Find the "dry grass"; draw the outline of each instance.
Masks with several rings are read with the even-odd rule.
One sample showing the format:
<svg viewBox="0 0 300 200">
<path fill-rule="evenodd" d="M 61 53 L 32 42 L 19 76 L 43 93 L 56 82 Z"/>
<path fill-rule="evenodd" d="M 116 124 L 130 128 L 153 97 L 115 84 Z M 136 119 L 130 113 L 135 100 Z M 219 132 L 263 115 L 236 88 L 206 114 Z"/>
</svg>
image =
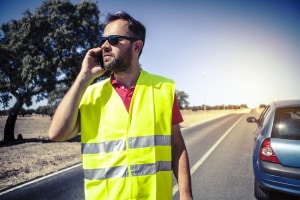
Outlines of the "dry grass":
<svg viewBox="0 0 300 200">
<path fill-rule="evenodd" d="M 51 121 L 50 117 L 48 116 L 43 117 L 38 115 L 34 115 L 29 117 L 25 117 L 19 116 L 16 122 L 15 131 L 15 136 L 19 135 L 17 134 L 22 134 L 25 138 L 29 139 L 30 138 L 43 138 L 47 137 L 47 131 L 50 125 Z M 6 117 L 2 117 L 1 119 L 0 117 L 0 141 L 4 140 L 3 139 L 3 133 L 6 120 Z"/>
<path fill-rule="evenodd" d="M 81 162 L 80 150 L 81 146 L 78 138 L 72 141 L 64 142 L 52 142 L 48 140 L 47 132 L 51 122 L 50 117 L 32 116 L 30 117 L 19 117 L 16 123 L 15 131 L 15 135 L 22 134 L 24 140 L 8 145 L 0 144 L 0 164 L 1 168 L 0 173 L 0 192 L 7 189 L 28 181 L 65 168 Z M 245 112 L 245 110 L 241 111 L 237 110 L 211 111 L 198 111 L 196 112 L 183 110 L 182 114 L 185 121 L 181 125 L 181 127 L 185 127 L 231 113 L 236 112 Z M 6 117 L 2 117 L 0 120 L 0 141 L 3 140 L 3 133 Z"/>
<path fill-rule="evenodd" d="M 80 145 L 79 140 L 70 142 L 63 142 L 61 143 L 49 141 L 47 134 L 51 121 L 50 117 L 33 116 L 31 117 L 18 117 L 15 128 L 15 136 L 22 133 L 23 139 L 22 141 L 17 141 L 11 144 L 4 144 L 0 145 L 0 164 L 1 168 L 0 173 L 0 191 L 1 191 L 19 184 L 45 175 L 62 169 L 80 162 L 81 161 L 80 152 Z M 0 137 L 3 141 L 3 134 L 6 118 L 2 117 L 0 120 Z"/>
</svg>

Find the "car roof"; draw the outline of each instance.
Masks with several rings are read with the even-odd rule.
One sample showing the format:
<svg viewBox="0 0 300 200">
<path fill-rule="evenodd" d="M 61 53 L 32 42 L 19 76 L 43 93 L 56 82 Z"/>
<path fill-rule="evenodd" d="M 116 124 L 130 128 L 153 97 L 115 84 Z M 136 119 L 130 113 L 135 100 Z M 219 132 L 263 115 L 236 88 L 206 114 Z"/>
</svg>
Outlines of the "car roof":
<svg viewBox="0 0 300 200">
<path fill-rule="evenodd" d="M 271 103 L 272 104 L 277 108 L 286 107 L 300 106 L 300 99 L 297 99 L 293 100 L 278 100 Z"/>
</svg>

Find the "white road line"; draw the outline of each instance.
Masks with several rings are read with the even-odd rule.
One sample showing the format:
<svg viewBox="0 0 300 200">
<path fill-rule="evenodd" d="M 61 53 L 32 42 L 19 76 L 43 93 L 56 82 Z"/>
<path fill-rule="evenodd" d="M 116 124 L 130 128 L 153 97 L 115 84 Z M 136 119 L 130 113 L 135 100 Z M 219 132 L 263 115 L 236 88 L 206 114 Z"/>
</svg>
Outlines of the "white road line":
<svg viewBox="0 0 300 200">
<path fill-rule="evenodd" d="M 190 174 L 192 175 L 203 163 L 210 155 L 222 141 L 230 132 L 241 120 L 244 117 L 242 116 L 239 120 L 234 123 L 222 136 L 206 153 L 198 160 L 190 170 Z M 177 183 L 173 188 L 173 196 L 177 193 L 179 188 Z"/>
<path fill-rule="evenodd" d="M 5 194 L 9 192 L 11 192 L 17 189 L 22 188 L 26 186 L 40 181 L 48 178 L 65 172 L 80 166 L 83 164 L 80 163 L 78 164 L 77 164 L 67 168 L 61 170 L 44 176 L 33 180 L 20 185 L 4 191 L 2 192 L 0 192 L 0 196 Z"/>
</svg>

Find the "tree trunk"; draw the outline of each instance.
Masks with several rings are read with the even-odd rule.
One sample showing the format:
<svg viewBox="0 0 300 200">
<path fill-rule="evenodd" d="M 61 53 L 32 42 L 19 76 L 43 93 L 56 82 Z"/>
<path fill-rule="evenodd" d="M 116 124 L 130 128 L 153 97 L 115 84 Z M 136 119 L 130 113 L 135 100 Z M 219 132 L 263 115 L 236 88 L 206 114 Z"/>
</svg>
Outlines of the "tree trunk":
<svg viewBox="0 0 300 200">
<path fill-rule="evenodd" d="M 13 107 L 9 113 L 6 122 L 4 130 L 4 142 L 7 142 L 15 140 L 14 133 L 15 125 L 17 118 L 18 114 L 22 107 L 24 102 L 25 101 L 21 98 L 22 99 L 17 99 L 17 100 Z"/>
</svg>

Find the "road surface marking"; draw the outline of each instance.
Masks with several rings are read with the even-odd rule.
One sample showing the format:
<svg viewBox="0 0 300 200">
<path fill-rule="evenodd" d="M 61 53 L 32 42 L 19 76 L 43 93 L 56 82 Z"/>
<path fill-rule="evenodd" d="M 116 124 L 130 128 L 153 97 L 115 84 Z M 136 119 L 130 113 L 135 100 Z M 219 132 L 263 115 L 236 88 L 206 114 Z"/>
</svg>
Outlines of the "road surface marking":
<svg viewBox="0 0 300 200">
<path fill-rule="evenodd" d="M 240 122 L 243 117 L 243 116 L 233 124 L 222 136 L 205 154 L 201 157 L 199 161 L 198 160 L 190 170 L 190 174 L 192 175 L 203 163 L 209 156 L 217 147 L 224 139 L 236 125 Z M 177 183 L 173 188 L 173 196 L 177 193 L 179 188 Z"/>
<path fill-rule="evenodd" d="M 20 188 L 22 188 L 26 186 L 40 181 L 48 178 L 65 172 L 80 166 L 83 164 L 80 163 L 78 164 L 77 164 L 67 168 L 61 170 L 44 176 L 33 180 L 17 186 L 10 189 L 6 190 L 2 192 L 0 192 L 0 196 L 5 194 L 9 192 L 11 192 Z"/>
</svg>

